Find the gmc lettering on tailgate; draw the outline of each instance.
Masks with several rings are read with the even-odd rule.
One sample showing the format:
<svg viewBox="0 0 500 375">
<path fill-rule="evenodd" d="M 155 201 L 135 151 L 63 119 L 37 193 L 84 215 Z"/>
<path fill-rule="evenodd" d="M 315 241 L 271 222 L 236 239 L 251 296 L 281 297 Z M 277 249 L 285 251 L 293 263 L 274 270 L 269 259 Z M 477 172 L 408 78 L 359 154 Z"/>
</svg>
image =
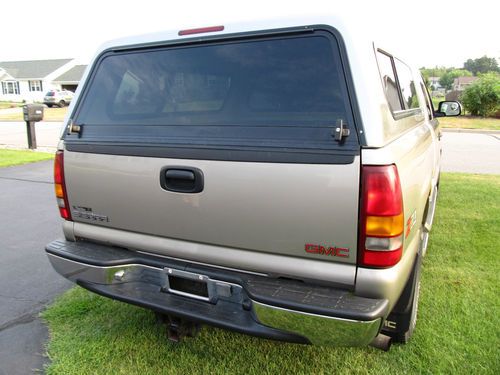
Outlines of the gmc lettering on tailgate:
<svg viewBox="0 0 500 375">
<path fill-rule="evenodd" d="M 305 252 L 312 254 L 317 254 L 329 256 L 344 257 L 349 257 L 349 248 L 330 246 L 331 247 L 326 247 L 321 245 L 313 244 L 305 244 Z"/>
</svg>

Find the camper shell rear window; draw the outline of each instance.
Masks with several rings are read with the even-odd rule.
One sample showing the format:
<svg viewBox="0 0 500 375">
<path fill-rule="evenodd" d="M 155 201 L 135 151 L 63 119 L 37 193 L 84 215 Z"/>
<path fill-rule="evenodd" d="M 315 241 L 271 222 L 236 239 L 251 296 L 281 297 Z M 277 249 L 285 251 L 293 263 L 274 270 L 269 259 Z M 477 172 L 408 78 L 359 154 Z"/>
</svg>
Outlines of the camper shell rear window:
<svg viewBox="0 0 500 375">
<path fill-rule="evenodd" d="M 180 46 L 175 45 L 104 53 L 95 65 L 74 113 L 72 121 L 83 129 L 79 135 L 65 135 L 67 147 L 80 151 L 134 155 L 232 160 L 315 162 L 330 162 L 334 159 L 352 161 L 352 155 L 360 152 L 338 40 L 330 32 L 318 31 L 309 34 L 222 41 Z M 340 120 L 350 128 L 350 135 L 340 142 L 334 140 L 334 131 Z"/>
</svg>

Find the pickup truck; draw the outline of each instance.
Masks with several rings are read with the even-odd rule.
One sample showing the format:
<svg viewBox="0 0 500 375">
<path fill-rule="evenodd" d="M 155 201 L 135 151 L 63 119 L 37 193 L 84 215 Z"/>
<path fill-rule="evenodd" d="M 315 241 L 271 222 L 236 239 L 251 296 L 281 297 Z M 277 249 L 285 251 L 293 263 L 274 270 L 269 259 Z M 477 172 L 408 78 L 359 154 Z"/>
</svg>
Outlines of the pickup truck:
<svg viewBox="0 0 500 375">
<path fill-rule="evenodd" d="M 54 178 L 64 237 L 45 246 L 53 269 L 78 285 L 100 295 L 153 310 L 168 327 L 169 338 L 176 341 L 205 324 L 270 339 L 305 344 L 325 344 L 341 346 L 374 346 L 388 351 L 391 341 L 407 342 L 415 329 L 422 258 L 425 254 L 436 205 L 440 171 L 441 131 L 436 117 L 461 114 L 458 102 L 442 102 L 435 112 L 422 76 L 397 54 L 334 17 L 308 17 L 301 22 L 279 20 L 253 24 L 228 25 L 173 31 L 121 39 L 104 44 L 86 70 L 71 105 L 55 158 Z"/>
</svg>

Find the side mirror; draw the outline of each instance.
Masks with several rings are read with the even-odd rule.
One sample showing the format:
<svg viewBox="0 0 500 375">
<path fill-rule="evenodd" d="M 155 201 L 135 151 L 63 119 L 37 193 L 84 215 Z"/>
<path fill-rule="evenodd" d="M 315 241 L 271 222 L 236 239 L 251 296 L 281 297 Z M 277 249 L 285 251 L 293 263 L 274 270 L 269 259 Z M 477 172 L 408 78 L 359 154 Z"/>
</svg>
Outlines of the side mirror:
<svg viewBox="0 0 500 375">
<path fill-rule="evenodd" d="M 443 101 L 439 103 L 438 110 L 435 114 L 435 117 L 456 116 L 459 116 L 462 112 L 462 108 L 461 104 L 457 101 Z"/>
</svg>

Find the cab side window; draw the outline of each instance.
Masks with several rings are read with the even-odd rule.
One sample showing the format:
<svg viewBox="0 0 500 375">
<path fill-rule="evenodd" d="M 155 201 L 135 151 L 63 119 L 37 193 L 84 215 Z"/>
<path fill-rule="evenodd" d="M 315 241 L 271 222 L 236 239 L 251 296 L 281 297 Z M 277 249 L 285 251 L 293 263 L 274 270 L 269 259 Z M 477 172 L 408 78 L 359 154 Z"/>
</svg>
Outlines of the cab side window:
<svg viewBox="0 0 500 375">
<path fill-rule="evenodd" d="M 425 101 L 426 106 L 428 113 L 428 119 L 431 120 L 432 120 L 434 116 L 433 115 L 434 111 L 432 102 L 428 91 L 423 79 L 421 79 L 420 82 L 421 90 L 422 90 Z"/>
<path fill-rule="evenodd" d="M 419 101 L 417 94 L 417 89 L 411 69 L 405 63 L 389 54 L 381 50 L 377 50 L 377 59 L 380 73 L 386 97 L 392 112 L 393 117 L 397 120 L 403 118 L 414 115 L 418 112 L 421 112 Z"/>
<path fill-rule="evenodd" d="M 404 109 L 407 110 L 419 108 L 419 104 L 418 99 L 416 92 L 415 83 L 413 79 L 412 73 L 409 67 L 401 61 L 395 57 L 394 61 L 403 101 Z"/>
</svg>

